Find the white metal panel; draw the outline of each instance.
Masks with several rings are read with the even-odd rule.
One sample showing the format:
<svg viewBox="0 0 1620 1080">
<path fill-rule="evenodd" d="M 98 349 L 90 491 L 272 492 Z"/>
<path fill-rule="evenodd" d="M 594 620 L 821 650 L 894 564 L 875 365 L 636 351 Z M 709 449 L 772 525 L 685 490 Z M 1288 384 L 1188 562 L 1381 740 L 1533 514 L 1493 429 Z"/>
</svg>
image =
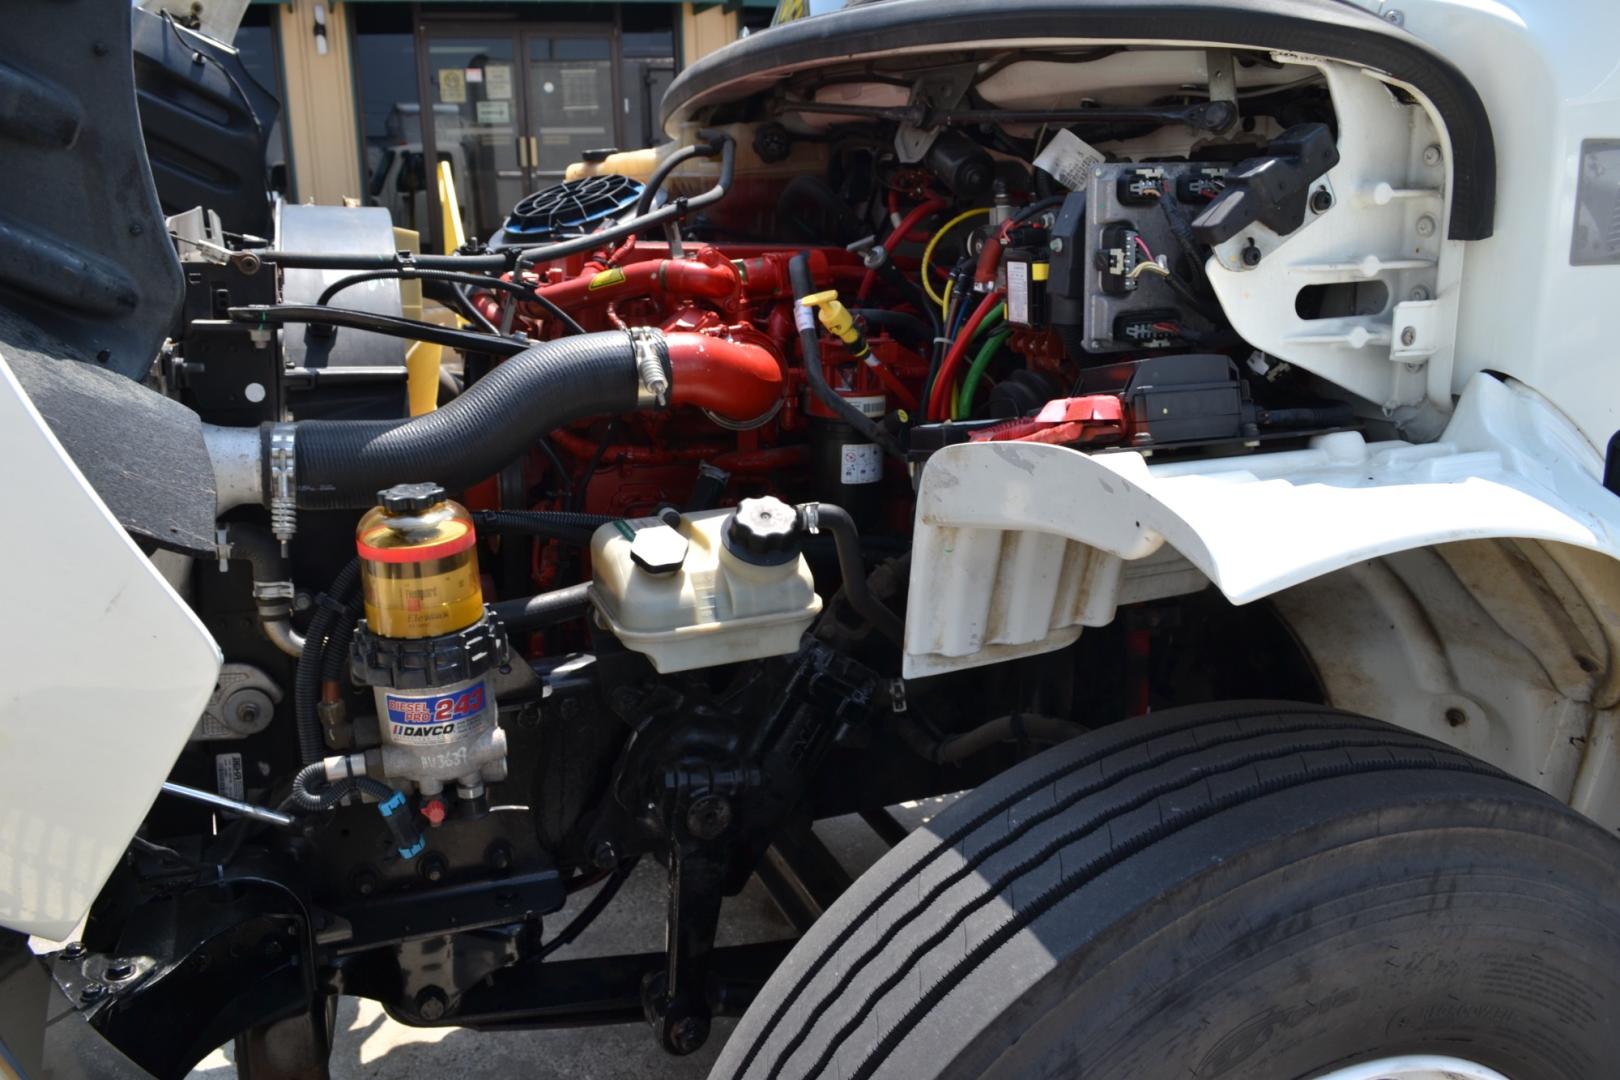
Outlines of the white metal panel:
<svg viewBox="0 0 1620 1080">
<path fill-rule="evenodd" d="M 1531 385 L 1571 418 L 1593 444 L 1602 448 L 1620 425 L 1620 336 L 1615 335 L 1615 302 L 1620 296 L 1620 265 L 1573 266 L 1570 259 L 1582 141 L 1620 138 L 1620 72 L 1615 43 L 1620 40 L 1620 4 L 1607 0 L 1576 5 L 1545 0 L 1386 0 L 1384 8 L 1402 11 L 1404 29 L 1424 40 L 1464 72 L 1480 95 L 1489 114 L 1496 148 L 1497 198 L 1493 237 L 1469 243 L 1461 283 L 1452 387 L 1458 391 L 1480 370 L 1503 372 Z"/>
<path fill-rule="evenodd" d="M 63 450 L 0 356 L 0 504 L 9 520 L 0 529 L 0 569 L 6 606 L 0 625 L 0 925 L 58 940 L 70 933 L 99 891 L 154 799 L 209 697 L 223 658 L 208 632 L 122 529 Z"/>
<path fill-rule="evenodd" d="M 1064 447 L 1029 443 L 967 444 L 948 447 L 928 459 L 920 487 L 905 636 L 905 675 L 916 677 L 1058 648 L 1075 639 L 1083 626 L 1109 623 L 1131 564 L 1170 546 L 1236 603 L 1246 603 L 1365 559 L 1432 544 L 1491 537 L 1519 537 L 1564 543 L 1620 557 L 1620 502 L 1598 482 L 1602 462 L 1570 422 L 1533 391 L 1483 375 L 1475 377 L 1439 442 L 1426 444 L 1368 443 L 1354 431 L 1319 436 L 1308 449 L 1151 465 L 1137 452 L 1091 455 Z M 1126 575 L 1093 573 L 1074 599 L 1055 604 L 1042 593 L 1064 594 L 1062 583 L 1075 564 L 1099 568 L 1126 559 Z M 1028 532 L 1065 538 L 1066 543 L 1033 543 L 1019 538 Z M 1200 582 L 1194 574 L 1182 582 L 1189 590 Z"/>
</svg>

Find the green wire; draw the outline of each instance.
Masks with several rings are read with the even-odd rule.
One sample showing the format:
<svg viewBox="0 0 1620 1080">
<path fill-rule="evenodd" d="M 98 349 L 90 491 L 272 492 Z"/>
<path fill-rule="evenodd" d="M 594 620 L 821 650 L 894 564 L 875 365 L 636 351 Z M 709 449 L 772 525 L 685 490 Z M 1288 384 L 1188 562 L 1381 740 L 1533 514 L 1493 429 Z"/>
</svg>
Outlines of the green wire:
<svg viewBox="0 0 1620 1080">
<path fill-rule="evenodd" d="M 958 410 L 953 410 L 952 419 L 962 419 L 962 414 L 971 410 L 973 398 L 977 385 L 991 360 L 1011 333 L 1010 329 L 1004 328 L 993 335 L 984 342 L 971 365 L 963 381 L 958 399 Z"/>
</svg>

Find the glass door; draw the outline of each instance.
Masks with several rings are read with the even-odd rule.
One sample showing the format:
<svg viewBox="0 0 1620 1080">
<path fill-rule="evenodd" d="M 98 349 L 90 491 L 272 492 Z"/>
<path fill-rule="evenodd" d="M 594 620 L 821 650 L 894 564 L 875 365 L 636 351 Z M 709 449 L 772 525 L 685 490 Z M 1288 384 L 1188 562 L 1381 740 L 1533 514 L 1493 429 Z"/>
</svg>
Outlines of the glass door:
<svg viewBox="0 0 1620 1080">
<path fill-rule="evenodd" d="M 613 36 L 610 29 L 599 32 L 525 34 L 526 70 L 529 133 L 531 137 L 529 160 L 533 170 L 534 188 L 540 189 L 561 181 L 568 164 L 580 160 L 587 150 L 622 146 L 619 133 L 620 113 Z"/>
<path fill-rule="evenodd" d="M 530 171 L 533 146 L 524 117 L 523 71 L 517 61 L 518 35 L 511 33 L 460 32 L 448 29 L 426 35 L 424 62 L 435 158 L 450 163 L 466 237 L 486 239 L 500 227 L 511 208 L 533 189 Z M 431 172 L 426 182 L 437 184 Z"/>
</svg>

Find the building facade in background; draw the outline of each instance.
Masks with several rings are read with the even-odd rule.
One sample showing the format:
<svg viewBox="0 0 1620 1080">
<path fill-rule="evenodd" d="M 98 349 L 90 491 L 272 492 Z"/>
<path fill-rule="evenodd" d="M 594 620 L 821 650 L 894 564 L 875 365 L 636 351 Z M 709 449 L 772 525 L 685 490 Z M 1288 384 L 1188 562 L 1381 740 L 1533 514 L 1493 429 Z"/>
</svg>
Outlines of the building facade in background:
<svg viewBox="0 0 1620 1080">
<path fill-rule="evenodd" d="M 349 200 L 388 208 L 397 225 L 422 232 L 425 250 L 443 250 L 434 164 L 447 161 L 454 175 L 465 236 L 487 238 L 521 197 L 560 181 L 565 167 L 591 150 L 649 147 L 665 139 L 658 125 L 658 102 L 681 66 L 770 21 L 774 0 L 745 0 L 726 4 L 635 2 L 618 3 L 474 2 L 405 3 L 388 0 L 254 0 L 234 41 L 251 73 L 284 104 L 272 148 L 273 173 L 288 199 L 331 204 Z"/>
</svg>

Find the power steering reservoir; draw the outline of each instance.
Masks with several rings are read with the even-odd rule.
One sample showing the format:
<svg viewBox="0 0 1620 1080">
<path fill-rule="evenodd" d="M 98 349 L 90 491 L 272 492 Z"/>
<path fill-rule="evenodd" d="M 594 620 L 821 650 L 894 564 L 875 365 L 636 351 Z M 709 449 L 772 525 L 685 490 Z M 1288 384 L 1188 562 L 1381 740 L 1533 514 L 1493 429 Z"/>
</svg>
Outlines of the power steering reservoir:
<svg viewBox="0 0 1620 1080">
<path fill-rule="evenodd" d="M 412 783 L 424 797 L 438 794 L 452 781 L 461 799 L 481 799 L 486 783 L 506 779 L 506 741 L 498 723 L 490 672 L 507 661 L 506 638 L 484 605 L 479 580 L 475 530 L 468 512 L 435 484 L 403 484 L 379 492 L 379 504 L 362 518 L 355 533 L 362 575 L 365 616 L 356 630 L 351 661 L 355 681 L 374 687 L 381 743 L 381 771 L 388 779 Z"/>
</svg>

